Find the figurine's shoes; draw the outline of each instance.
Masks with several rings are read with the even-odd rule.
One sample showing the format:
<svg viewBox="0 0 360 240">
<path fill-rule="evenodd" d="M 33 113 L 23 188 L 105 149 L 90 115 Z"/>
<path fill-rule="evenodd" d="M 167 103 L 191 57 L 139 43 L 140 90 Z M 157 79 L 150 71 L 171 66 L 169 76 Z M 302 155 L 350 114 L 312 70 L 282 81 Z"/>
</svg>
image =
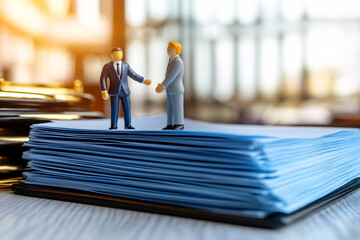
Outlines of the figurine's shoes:
<svg viewBox="0 0 360 240">
<path fill-rule="evenodd" d="M 184 128 L 184 124 L 175 124 L 173 128 L 171 129 L 176 130 L 183 130 Z"/>
<path fill-rule="evenodd" d="M 115 125 L 111 125 L 109 129 L 110 130 L 118 129 L 117 128 L 117 126 Z"/>
<path fill-rule="evenodd" d="M 171 130 L 175 127 L 172 125 L 168 125 L 165 127 L 161 129 L 163 130 Z"/>
<path fill-rule="evenodd" d="M 132 125 L 128 125 L 124 127 L 126 128 L 124 129 L 135 129 Z"/>
</svg>

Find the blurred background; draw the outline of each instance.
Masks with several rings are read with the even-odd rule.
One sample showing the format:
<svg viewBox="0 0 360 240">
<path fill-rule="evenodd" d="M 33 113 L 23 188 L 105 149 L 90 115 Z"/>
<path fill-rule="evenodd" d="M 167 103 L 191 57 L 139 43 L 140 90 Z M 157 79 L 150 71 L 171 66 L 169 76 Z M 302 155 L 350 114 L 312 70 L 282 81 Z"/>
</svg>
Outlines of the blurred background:
<svg viewBox="0 0 360 240">
<path fill-rule="evenodd" d="M 181 54 L 185 64 L 185 117 L 209 121 L 254 124 L 360 126 L 360 0 L 145 0 L 0 0 L 0 77 L 12 82 L 38 84 L 66 84 L 80 78 L 86 92 L 97 98 L 91 110 L 104 112 L 109 117 L 109 101 L 102 101 L 99 85 L 99 77 L 103 65 L 110 60 L 110 50 L 115 46 L 123 48 L 125 60 L 137 73 L 153 80 L 153 84 L 149 88 L 129 79 L 133 116 L 155 114 L 165 112 L 166 94 L 157 94 L 154 90 L 157 83 L 163 81 L 168 59 L 166 51 L 167 43 L 172 40 L 180 42 L 184 48 Z"/>
</svg>

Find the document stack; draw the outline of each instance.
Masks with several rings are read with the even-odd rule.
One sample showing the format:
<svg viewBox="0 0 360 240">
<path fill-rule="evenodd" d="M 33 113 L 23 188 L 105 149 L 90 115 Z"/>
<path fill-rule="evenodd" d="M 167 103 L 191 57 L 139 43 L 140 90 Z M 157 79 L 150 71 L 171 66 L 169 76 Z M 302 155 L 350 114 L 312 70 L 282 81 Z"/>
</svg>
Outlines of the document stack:
<svg viewBox="0 0 360 240">
<path fill-rule="evenodd" d="M 89 111 L 90 106 L 95 101 L 91 95 L 83 93 L 82 89 L 82 85 L 79 80 L 75 80 L 73 86 L 23 84 L 10 82 L 0 79 L 0 190 L 7 190 L 11 189 L 11 185 L 18 182 L 22 177 L 22 172 L 30 170 L 26 166 L 27 162 L 21 157 L 24 150 L 23 143 L 27 142 L 31 124 L 38 123 L 44 123 L 54 119 L 63 119 L 67 120 L 74 119 L 86 119 L 103 118 L 103 113 Z"/>
<path fill-rule="evenodd" d="M 136 130 L 108 130 L 110 121 L 105 119 L 97 120 L 57 121 L 32 126 L 29 142 L 24 145 L 30 149 L 24 153 L 24 157 L 34 171 L 26 173 L 26 180 L 14 187 L 15 193 L 132 209 L 233 223 L 275 228 L 292 222 L 320 207 L 331 202 L 357 187 L 360 174 L 360 130 L 347 128 L 264 126 L 217 124 L 207 123 L 185 119 L 185 131 L 160 130 L 166 122 L 166 117 L 161 115 L 133 119 L 133 124 Z"/>
</svg>

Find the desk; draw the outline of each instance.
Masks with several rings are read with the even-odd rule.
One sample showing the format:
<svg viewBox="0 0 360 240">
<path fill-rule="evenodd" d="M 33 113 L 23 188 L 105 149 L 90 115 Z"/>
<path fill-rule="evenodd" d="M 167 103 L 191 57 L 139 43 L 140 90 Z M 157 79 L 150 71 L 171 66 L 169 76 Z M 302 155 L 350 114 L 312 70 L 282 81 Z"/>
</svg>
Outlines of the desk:
<svg viewBox="0 0 360 240">
<path fill-rule="evenodd" d="M 146 240 L 159 239 L 199 240 L 204 239 L 263 239 L 270 240 L 283 239 L 290 240 L 323 239 L 330 240 L 334 239 L 345 240 L 360 239 L 360 188 L 337 203 L 290 226 L 277 230 L 268 230 L 203 221 L 117 209 L 74 203 L 28 197 L 16 195 L 11 192 L 0 192 L 0 240 L 13 240 L 29 239 L 39 240 L 43 239 L 60 240 L 87 240 L 98 239 L 102 240 L 113 239 L 142 239 Z"/>
</svg>

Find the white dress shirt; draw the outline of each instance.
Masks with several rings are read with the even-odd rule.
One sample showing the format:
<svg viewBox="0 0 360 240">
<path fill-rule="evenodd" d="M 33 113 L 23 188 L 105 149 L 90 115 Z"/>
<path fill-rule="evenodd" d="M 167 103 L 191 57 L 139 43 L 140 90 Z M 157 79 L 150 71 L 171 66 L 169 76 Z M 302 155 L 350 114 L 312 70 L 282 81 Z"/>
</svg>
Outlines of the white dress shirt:
<svg viewBox="0 0 360 240">
<path fill-rule="evenodd" d="M 116 74 L 117 72 L 117 64 L 119 64 L 119 79 L 121 75 L 121 73 L 122 61 L 116 62 L 117 61 L 113 61 L 113 66 L 115 70 Z"/>
</svg>

